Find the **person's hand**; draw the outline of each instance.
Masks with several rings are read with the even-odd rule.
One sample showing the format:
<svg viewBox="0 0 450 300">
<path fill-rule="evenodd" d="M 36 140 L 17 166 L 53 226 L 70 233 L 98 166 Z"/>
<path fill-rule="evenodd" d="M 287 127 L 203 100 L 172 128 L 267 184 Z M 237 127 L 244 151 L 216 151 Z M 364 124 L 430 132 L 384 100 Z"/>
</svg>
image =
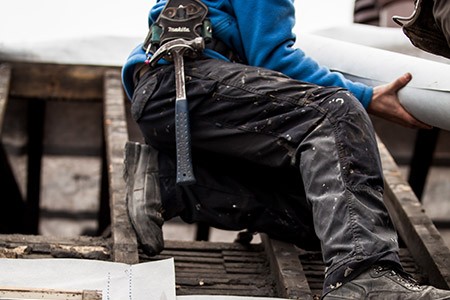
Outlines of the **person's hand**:
<svg viewBox="0 0 450 300">
<path fill-rule="evenodd" d="M 367 111 L 371 114 L 410 128 L 431 129 L 431 126 L 420 121 L 415 118 L 409 113 L 405 109 L 400 103 L 398 96 L 398 91 L 411 81 L 412 77 L 411 73 L 407 73 L 388 84 L 387 84 L 374 87 L 372 99 Z"/>
</svg>

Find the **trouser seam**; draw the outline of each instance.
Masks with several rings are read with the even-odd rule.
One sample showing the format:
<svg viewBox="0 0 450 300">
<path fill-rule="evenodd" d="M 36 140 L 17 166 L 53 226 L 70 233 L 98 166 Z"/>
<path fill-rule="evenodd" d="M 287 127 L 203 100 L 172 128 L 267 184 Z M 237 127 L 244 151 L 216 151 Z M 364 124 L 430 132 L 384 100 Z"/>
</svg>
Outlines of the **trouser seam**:
<svg viewBox="0 0 450 300">
<path fill-rule="evenodd" d="M 360 238 L 357 229 L 357 221 L 355 217 L 354 209 L 352 203 L 352 196 L 353 194 L 351 186 L 345 173 L 348 172 L 348 167 L 347 163 L 345 159 L 344 151 L 343 147 L 344 143 L 340 141 L 340 138 L 338 132 L 338 120 L 330 117 L 326 116 L 329 121 L 332 125 L 333 134 L 334 134 L 337 151 L 338 157 L 338 161 L 341 167 L 342 180 L 344 185 L 345 191 L 345 201 L 348 213 L 349 213 L 349 218 L 354 245 L 354 249 L 355 253 L 360 253 L 365 256 L 365 254 L 362 247 L 360 243 Z M 345 172 L 342 168 L 345 167 Z M 336 122 L 332 122 L 333 119 Z M 343 117 L 348 114 L 345 114 Z M 354 259 L 354 257 L 351 258 Z"/>
</svg>

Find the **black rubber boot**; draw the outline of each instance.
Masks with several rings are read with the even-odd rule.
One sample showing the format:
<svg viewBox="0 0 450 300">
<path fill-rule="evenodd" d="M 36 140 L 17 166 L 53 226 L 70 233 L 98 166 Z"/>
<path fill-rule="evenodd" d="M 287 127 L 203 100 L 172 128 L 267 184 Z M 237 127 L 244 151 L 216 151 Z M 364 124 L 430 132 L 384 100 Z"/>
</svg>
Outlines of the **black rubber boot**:
<svg viewBox="0 0 450 300">
<path fill-rule="evenodd" d="M 164 246 L 162 227 L 164 220 L 162 216 L 162 206 L 159 182 L 158 165 L 158 151 L 148 145 L 132 142 L 127 142 L 125 149 L 125 162 L 124 177 L 127 187 L 127 194 L 126 198 L 129 217 L 136 233 L 139 242 L 145 253 L 152 256 L 158 254 L 163 250 Z"/>
</svg>

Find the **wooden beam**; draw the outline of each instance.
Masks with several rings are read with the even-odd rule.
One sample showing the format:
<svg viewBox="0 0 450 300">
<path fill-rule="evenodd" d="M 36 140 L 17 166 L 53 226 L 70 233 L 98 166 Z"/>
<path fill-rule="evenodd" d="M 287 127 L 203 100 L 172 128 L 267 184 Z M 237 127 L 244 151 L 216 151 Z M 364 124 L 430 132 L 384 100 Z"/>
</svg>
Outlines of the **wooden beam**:
<svg viewBox="0 0 450 300">
<path fill-rule="evenodd" d="M 13 234 L 9 235 L 0 235 L 0 247 L 8 245 L 9 246 L 31 246 L 31 247 L 39 245 L 62 245 L 85 246 L 101 246 L 107 248 L 109 247 L 109 240 L 101 237 L 95 237 L 81 236 L 72 238 L 66 237 L 48 236 L 34 235 L 30 235 Z"/>
<path fill-rule="evenodd" d="M 124 97 L 119 70 L 110 70 L 105 73 L 104 82 L 104 126 L 109 184 L 110 207 L 111 213 L 111 230 L 113 238 L 113 261 L 131 264 L 139 262 L 137 239 L 128 216 L 126 202 L 126 186 L 123 177 L 124 148 L 128 139 L 128 135 L 125 111 Z"/>
<path fill-rule="evenodd" d="M 68 238 L 33 235 L 23 235 L 14 234 L 10 235 L 0 235 L 0 258 L 78 258 L 85 259 L 110 260 L 111 257 L 110 244 L 109 240 L 98 237 L 87 237 L 83 236 L 75 238 Z"/>
<path fill-rule="evenodd" d="M 382 142 L 378 138 L 378 144 L 381 156 L 385 181 L 385 202 L 395 226 L 402 240 L 403 240 L 417 264 L 429 279 L 430 283 L 440 288 L 446 289 L 450 288 L 450 250 L 446 245 L 437 229 L 424 211 L 422 206 L 409 185 L 403 177 L 394 160 Z"/>
<path fill-rule="evenodd" d="M 11 64 L 14 71 L 12 75 L 10 94 L 11 97 L 27 98 L 34 99 L 56 99 L 86 101 L 98 100 L 99 102 L 103 97 L 103 74 L 108 68 L 100 66 L 66 65 L 56 64 L 34 63 L 15 62 Z"/>
<path fill-rule="evenodd" d="M 0 300 L 3 299 L 7 300 L 14 299 L 39 300 L 39 299 L 46 300 L 44 299 L 53 300 L 102 300 L 102 295 L 101 291 L 86 290 L 80 291 L 68 291 L 49 289 L 35 289 L 13 288 L 4 288 L 0 287 Z"/>
<path fill-rule="evenodd" d="M 313 298 L 308 282 L 298 255 L 298 252 L 293 244 L 271 239 L 266 235 L 262 233 L 261 238 L 270 262 L 270 267 L 277 283 L 278 292 L 280 297 L 291 299 L 297 299 L 312 300 Z"/>
<path fill-rule="evenodd" d="M 51 236 L 35 235 L 13 234 L 0 234 L 0 247 L 8 246 L 15 247 L 26 246 L 39 248 L 41 252 L 47 252 L 41 249 L 49 249 L 61 245 L 65 246 L 94 247 L 98 246 L 107 249 L 110 247 L 110 243 L 109 239 L 104 238 L 100 237 L 80 236 L 71 238 L 72 237 L 63 237 Z"/>
</svg>

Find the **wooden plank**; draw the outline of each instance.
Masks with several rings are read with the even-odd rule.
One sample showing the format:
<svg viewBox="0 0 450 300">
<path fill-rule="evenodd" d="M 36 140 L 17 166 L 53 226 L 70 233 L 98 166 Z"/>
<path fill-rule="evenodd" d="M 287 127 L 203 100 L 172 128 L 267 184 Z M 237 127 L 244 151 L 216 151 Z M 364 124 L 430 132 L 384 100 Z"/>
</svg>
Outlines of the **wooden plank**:
<svg viewBox="0 0 450 300">
<path fill-rule="evenodd" d="M 276 279 L 279 296 L 291 299 L 313 299 L 312 293 L 305 275 L 303 271 L 303 268 L 298 257 L 298 252 L 292 244 L 270 239 L 268 236 L 263 234 L 261 237 L 268 255 L 272 272 Z"/>
<path fill-rule="evenodd" d="M 12 75 L 10 95 L 12 97 L 36 99 L 60 99 L 69 100 L 90 101 L 95 100 L 100 102 L 103 97 L 103 77 L 104 73 L 108 68 L 101 66 L 68 65 L 58 64 L 34 63 L 14 62 L 10 62 L 14 71 Z"/>
<path fill-rule="evenodd" d="M 409 185 L 402 177 L 401 173 L 392 157 L 380 139 L 378 139 L 378 145 L 381 156 L 385 181 L 385 202 L 401 238 L 406 245 L 418 266 L 422 269 L 424 274 L 428 277 L 431 284 L 441 288 L 448 289 L 450 286 L 450 250 L 445 244 L 440 234 L 432 222 L 425 213 L 422 206 Z"/>
<path fill-rule="evenodd" d="M 222 254 L 219 252 L 203 252 L 193 251 L 189 249 L 181 250 L 175 250 L 165 249 L 160 254 L 161 258 L 164 258 L 176 256 L 180 258 L 185 257 L 191 257 L 210 258 L 221 258 Z M 160 256 L 156 256 L 157 259 L 160 259 Z"/>
<path fill-rule="evenodd" d="M 29 235 L 25 235 L 14 234 L 10 235 L 0 235 L 0 246 L 13 245 L 27 245 L 50 244 L 72 245 L 87 246 L 102 246 L 109 247 L 109 240 L 101 237 L 93 237 L 83 236 L 72 238 L 51 236 Z"/>
<path fill-rule="evenodd" d="M 266 266 L 260 265 L 261 266 L 247 267 L 230 267 L 226 266 L 226 269 L 227 273 L 236 274 L 258 274 L 263 272 L 268 269 L 267 268 Z"/>
<path fill-rule="evenodd" d="M 49 289 L 34 289 L 12 288 L 4 288 L 0 287 L 0 299 L 10 300 L 12 299 L 39 300 L 37 299 L 60 300 L 102 300 L 102 295 L 101 291 L 84 290 L 82 291 L 68 291 Z"/>
<path fill-rule="evenodd" d="M 173 257 L 175 261 L 175 262 L 184 263 L 188 263 L 209 264 L 223 264 L 224 260 L 221 258 L 198 257 L 193 257 L 179 256 L 176 254 L 172 254 L 174 255 L 163 256 L 165 255 L 158 256 L 158 259 L 167 259 Z"/>
<path fill-rule="evenodd" d="M 130 222 L 127 211 L 126 200 L 126 187 L 123 175 L 124 148 L 128 138 L 125 111 L 124 97 L 119 70 L 110 70 L 105 72 L 104 83 L 104 91 L 105 95 L 104 102 L 104 126 L 108 173 L 110 192 L 111 229 L 113 240 L 113 261 L 134 264 L 139 262 L 137 238 Z"/>
<path fill-rule="evenodd" d="M 33 235 L 0 235 L 0 257 L 7 258 L 29 258 L 33 257 L 40 258 L 46 257 L 61 258 L 78 258 L 104 260 L 110 260 L 111 255 L 110 250 L 110 244 L 108 240 L 100 237 L 85 237 L 69 238 L 45 236 Z"/>
<path fill-rule="evenodd" d="M 185 277 L 176 276 L 176 282 L 178 285 L 189 286 L 205 286 L 224 285 L 228 285 L 232 286 L 236 284 L 247 286 L 264 286 L 270 283 L 262 277 L 258 278 L 256 276 L 252 276 L 252 278 L 247 278 L 243 279 L 238 277 L 230 278 L 213 278 L 209 276 Z"/>
<path fill-rule="evenodd" d="M 214 251 L 223 251 L 227 250 L 242 251 L 242 255 L 245 255 L 246 253 L 259 252 L 263 251 L 264 247 L 260 244 L 256 244 L 244 245 L 236 243 L 211 242 L 201 241 L 194 241 L 190 242 L 182 241 L 167 240 L 165 243 L 165 250 L 172 249 L 170 250 L 181 249 L 188 249 L 201 252 L 203 251 L 207 252 Z"/>
<path fill-rule="evenodd" d="M 238 284 L 231 284 L 233 285 L 225 284 L 215 284 L 210 286 L 204 283 L 207 283 L 203 281 L 202 280 L 199 284 L 195 285 L 199 291 L 201 288 L 202 292 L 200 293 L 204 294 L 206 289 L 207 291 L 213 292 L 219 290 L 226 291 L 228 292 L 222 292 L 224 296 L 225 295 L 230 294 L 231 291 L 234 291 L 234 293 L 238 292 L 238 294 L 243 295 L 248 295 L 250 291 L 254 291 L 255 293 L 260 294 L 267 295 L 268 292 L 263 292 L 260 290 L 264 290 L 264 287 L 259 287 L 254 285 Z M 254 296 L 254 293 L 250 293 L 253 294 Z"/>
<path fill-rule="evenodd" d="M 212 270 L 217 271 L 224 270 L 224 265 L 222 264 L 212 264 L 206 263 L 190 262 L 192 263 L 186 262 L 175 262 L 175 264 L 176 268 L 183 269 L 189 269 L 202 270 L 200 269 L 207 270 Z"/>
<path fill-rule="evenodd" d="M 238 279 L 246 282 L 248 281 L 250 282 L 255 280 L 258 281 L 263 279 L 265 281 L 273 281 L 269 275 L 267 274 L 269 271 L 267 268 L 267 272 L 255 274 L 229 274 L 217 273 L 219 274 L 209 273 L 205 274 L 194 269 L 183 271 L 177 270 L 175 274 L 177 278 L 188 280 L 189 279 L 197 278 L 202 278 L 206 277 L 208 280 L 217 281 L 225 281 L 231 284 L 234 280 Z"/>
<path fill-rule="evenodd" d="M 258 256 L 224 256 L 223 259 L 227 262 L 245 262 L 250 263 L 248 262 L 255 263 L 262 263 L 267 261 L 267 259 L 266 257 Z"/>
<path fill-rule="evenodd" d="M 236 296 L 259 297 L 275 297 L 277 296 L 270 287 L 267 287 L 255 289 L 243 290 L 239 289 L 239 290 L 230 289 L 228 285 L 219 288 L 215 286 L 214 288 L 202 287 L 188 288 L 184 286 L 177 286 L 176 290 L 176 294 L 180 296 L 183 295 L 210 295 L 231 296 Z"/>
</svg>

